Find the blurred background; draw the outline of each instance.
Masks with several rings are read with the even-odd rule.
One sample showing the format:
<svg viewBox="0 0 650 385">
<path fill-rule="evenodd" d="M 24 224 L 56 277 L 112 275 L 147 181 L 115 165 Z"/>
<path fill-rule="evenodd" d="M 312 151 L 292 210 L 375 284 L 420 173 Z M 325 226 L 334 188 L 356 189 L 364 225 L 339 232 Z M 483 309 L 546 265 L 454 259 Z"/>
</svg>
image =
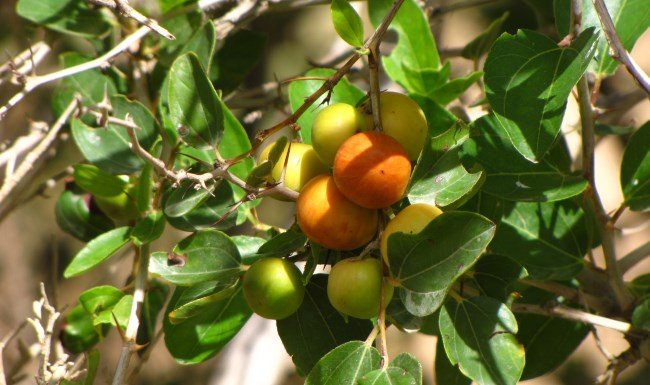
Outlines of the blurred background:
<svg viewBox="0 0 650 385">
<path fill-rule="evenodd" d="M 61 275 L 63 269 L 82 244 L 58 229 L 54 217 L 54 205 L 64 183 L 59 183 L 15 210 L 0 224 L 0 336 L 4 336 L 31 314 L 31 304 L 38 296 L 38 283 L 43 281 L 59 309 L 72 307 L 81 292 L 92 285 L 105 284 L 122 286 L 128 277 L 132 260 L 128 254 L 111 260 L 106 267 L 77 278 L 64 280 Z M 243 331 L 216 357 L 200 365 L 188 367 L 175 363 L 161 342 L 157 345 L 148 363 L 143 367 L 137 384 L 210 384 L 249 385 L 302 384 L 275 331 L 275 323 L 254 316 Z M 265 56 L 245 82 L 245 88 L 298 75 L 310 68 L 310 62 L 323 63 L 344 53 L 347 47 L 337 36 L 330 21 L 329 5 L 318 5 L 295 11 L 267 14 L 250 23 L 249 28 L 269 36 Z M 464 76 L 473 70 L 473 63 L 457 56 L 459 49 L 483 31 L 491 21 L 508 11 L 510 15 L 504 26 L 507 31 L 514 32 L 519 28 L 537 29 L 554 36 L 551 0 L 504 0 L 455 11 L 431 19 L 431 25 L 441 55 L 452 64 L 452 77 Z M 613 124 L 638 127 L 650 119 L 650 101 L 638 93 L 636 85 L 626 71 L 619 68 L 616 74 L 603 83 L 601 102 L 607 108 L 603 120 Z M 605 369 L 607 361 L 590 335 L 573 356 L 553 373 L 525 383 L 532 385 L 590 385 Z M 598 142 L 596 150 L 597 184 L 607 210 L 615 210 L 623 199 L 618 181 L 621 158 L 626 143 L 620 136 L 608 136 Z M 18 17 L 15 12 L 15 0 L 1 0 L 0 5 L 0 62 L 4 62 L 44 37 L 44 33 Z M 0 122 L 0 143 L 4 144 L 27 131 L 30 121 L 53 122 L 50 104 L 51 85 L 33 93 Z M 392 328 L 389 335 L 389 352 L 391 356 L 407 351 L 417 356 L 424 366 L 425 384 L 433 384 L 433 366 L 436 338 L 417 334 L 404 334 Z M 650 219 L 648 215 L 625 212 L 618 224 L 623 230 L 617 240 L 619 257 L 650 239 L 650 230 L 642 225 Z M 251 134 L 278 121 L 287 113 L 286 105 L 273 100 L 271 108 L 239 108 L 234 97 L 232 106 L 240 117 L 249 116 L 247 128 Z M 114 331 L 99 345 L 101 360 L 97 384 L 110 383 L 121 345 L 120 336 Z M 279 226 L 292 222 L 291 204 L 265 202 L 259 215 Z M 77 40 L 59 39 L 53 46 L 54 51 L 38 69 L 38 74 L 56 70 L 58 53 L 86 47 Z M 563 125 L 574 155 L 579 147 L 577 105 L 571 97 Z M 485 112 L 479 107 L 469 107 L 481 99 L 479 88 L 475 86 L 453 104 L 455 110 L 474 119 Z M 642 362 L 624 372 L 618 383 L 622 385 L 650 385 L 650 367 Z M 32 383 L 36 362 L 18 363 L 15 342 L 5 352 L 5 367 L 8 372 L 18 365 L 25 375 L 20 383 Z M 646 71 L 650 73 L 650 30 L 638 40 L 632 55 Z M 628 344 L 617 332 L 598 329 L 603 345 L 614 355 L 624 351 Z M 168 228 L 164 237 L 153 245 L 153 250 L 168 250 L 186 234 Z M 368 89 L 365 68 L 356 66 L 352 78 L 361 88 Z M 629 280 L 643 272 L 650 272 L 650 260 L 628 272 L 625 278 Z M 27 347 L 34 342 L 33 332 L 27 328 L 18 335 Z M 355 6 L 366 21 L 366 31 L 371 30 L 363 2 L 354 2 Z M 155 7 L 154 2 L 130 1 L 137 8 Z M 4 84 L 0 89 L 0 100 L 4 101 L 12 90 Z M 395 35 L 388 33 L 382 52 L 388 52 Z M 382 89 L 400 90 L 398 86 L 383 79 Z M 440 0 L 426 3 L 430 8 L 455 2 Z"/>
</svg>

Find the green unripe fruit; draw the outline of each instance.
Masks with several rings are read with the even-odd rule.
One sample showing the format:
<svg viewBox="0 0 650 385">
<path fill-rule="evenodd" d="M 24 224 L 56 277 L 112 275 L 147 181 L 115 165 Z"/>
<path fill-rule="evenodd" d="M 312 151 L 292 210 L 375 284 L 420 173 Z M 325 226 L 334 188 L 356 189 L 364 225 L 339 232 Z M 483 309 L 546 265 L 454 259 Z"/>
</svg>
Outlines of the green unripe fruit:
<svg viewBox="0 0 650 385">
<path fill-rule="evenodd" d="M 371 258 L 363 259 L 352 258 L 342 260 L 333 266 L 328 279 L 327 292 L 330 302 L 335 309 L 342 313 L 356 318 L 367 319 L 377 316 L 380 308 L 382 282 L 383 278 L 381 264 L 378 259 Z M 392 298 L 394 288 L 390 284 L 384 284 L 384 304 L 388 304 Z"/>
<path fill-rule="evenodd" d="M 263 258 L 253 263 L 243 276 L 243 294 L 250 308 L 257 314 L 264 318 L 277 320 L 285 318 L 294 313 L 300 306 L 303 300 L 305 292 L 301 277 L 301 272 L 292 262 L 279 258 Z"/>
<path fill-rule="evenodd" d="M 329 106 L 320 111 L 314 119 L 311 134 L 311 139 L 313 147 L 321 160 L 329 166 L 333 165 L 335 156 L 338 149 L 344 141 L 359 131 L 365 130 L 366 124 L 363 114 L 353 106 L 343 103 L 338 103 Z"/>
</svg>

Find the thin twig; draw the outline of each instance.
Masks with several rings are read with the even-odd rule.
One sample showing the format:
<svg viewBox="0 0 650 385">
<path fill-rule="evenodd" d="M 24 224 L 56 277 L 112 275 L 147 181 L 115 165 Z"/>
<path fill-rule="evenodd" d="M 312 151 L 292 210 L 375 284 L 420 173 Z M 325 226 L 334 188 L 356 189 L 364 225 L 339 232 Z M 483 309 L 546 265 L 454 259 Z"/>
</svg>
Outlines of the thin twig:
<svg viewBox="0 0 650 385">
<path fill-rule="evenodd" d="M 609 13 L 606 5 L 603 0 L 592 0 L 596 12 L 599 18 L 603 30 L 611 49 L 613 58 L 623 64 L 631 75 L 650 97 L 650 78 L 634 60 L 624 47 Z"/>
<path fill-rule="evenodd" d="M 4 369 L 3 358 L 4 350 L 6 347 L 17 334 L 27 325 L 27 321 L 23 321 L 21 324 L 0 340 L 0 385 L 7 385 L 8 380 L 5 373 Z"/>
<path fill-rule="evenodd" d="M 501 0 L 466 0 L 464 1 L 459 1 L 449 4 L 442 5 L 436 6 L 431 9 L 429 13 L 429 18 L 438 17 L 447 13 L 453 12 L 459 10 L 475 7 L 497 2 Z"/>
<path fill-rule="evenodd" d="M 380 55 L 379 50 L 379 41 L 378 41 L 370 47 L 370 52 L 368 56 L 368 61 L 370 85 L 370 101 L 373 120 L 374 130 L 381 132 L 383 132 L 383 128 L 381 120 L 380 101 L 379 71 L 379 59 Z"/>
<path fill-rule="evenodd" d="M 147 27 L 168 40 L 176 40 L 175 36 L 161 26 L 153 19 L 147 17 L 138 11 L 131 7 L 127 0 L 86 0 L 91 3 L 108 8 L 124 16 L 132 19 L 142 25 Z"/>
<path fill-rule="evenodd" d="M 634 364 L 641 359 L 641 357 L 637 349 L 631 348 L 623 352 L 613 359 L 608 366 L 607 371 L 597 379 L 596 384 L 601 385 L 613 385 L 616 381 L 618 376 L 621 372 Z"/>
<path fill-rule="evenodd" d="M 24 80 L 25 76 L 32 74 L 36 66 L 40 64 L 50 51 L 52 49 L 44 42 L 37 42 L 24 51 L 12 58 L 0 67 L 0 86 L 3 82 L 2 76 L 3 77 L 8 73 L 12 73 L 13 75 L 11 79 L 14 84 L 21 84 Z"/>
<path fill-rule="evenodd" d="M 538 288 L 565 298 L 570 301 L 580 303 L 581 299 L 578 290 L 554 281 L 543 281 L 525 278 L 518 281 L 527 285 Z"/>
<path fill-rule="evenodd" d="M 650 256 L 650 241 L 646 242 L 646 243 L 632 251 L 623 257 L 619 261 L 619 266 L 621 274 L 624 274 L 639 263 L 641 262 L 649 256 Z"/>
</svg>

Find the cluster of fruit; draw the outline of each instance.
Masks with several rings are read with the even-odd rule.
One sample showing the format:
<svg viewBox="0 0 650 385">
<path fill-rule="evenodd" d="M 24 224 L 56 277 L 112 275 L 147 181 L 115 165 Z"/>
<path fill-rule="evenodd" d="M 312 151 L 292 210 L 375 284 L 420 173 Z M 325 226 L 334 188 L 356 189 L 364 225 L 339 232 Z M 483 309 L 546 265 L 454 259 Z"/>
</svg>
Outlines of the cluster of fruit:
<svg viewBox="0 0 650 385">
<path fill-rule="evenodd" d="M 280 179 L 284 168 L 284 185 L 299 193 L 296 209 L 297 222 L 300 228 L 311 241 L 329 249 L 346 251 L 358 249 L 373 240 L 377 233 L 381 209 L 388 207 L 403 198 L 410 178 L 412 161 L 416 161 L 426 141 L 428 128 L 425 116 L 417 103 L 405 95 L 386 91 L 380 95 L 380 116 L 382 123 L 382 132 L 373 130 L 372 116 L 353 106 L 341 103 L 326 107 L 316 116 L 313 123 L 311 139 L 313 146 L 302 143 L 286 145 L 270 176 L 276 181 Z M 341 313 L 358 318 L 368 319 L 377 315 L 382 297 L 385 304 L 392 298 L 393 286 L 382 284 L 383 277 L 381 261 L 370 256 L 342 259 L 332 267 L 328 280 L 327 292 L 331 304 Z M 281 319 L 294 313 L 302 302 L 304 291 L 300 272 L 292 262 L 278 258 L 265 258 L 254 263 L 245 274 L 243 281 L 244 294 L 253 311 L 266 318 Z M 397 231 L 409 233 L 418 232 L 441 212 L 435 207 L 421 204 L 408 206 L 389 222 L 382 234 L 380 246 L 382 256 L 387 265 L 387 240 L 389 235 Z M 259 156 L 261 161 L 268 160 L 272 145 Z"/>
</svg>

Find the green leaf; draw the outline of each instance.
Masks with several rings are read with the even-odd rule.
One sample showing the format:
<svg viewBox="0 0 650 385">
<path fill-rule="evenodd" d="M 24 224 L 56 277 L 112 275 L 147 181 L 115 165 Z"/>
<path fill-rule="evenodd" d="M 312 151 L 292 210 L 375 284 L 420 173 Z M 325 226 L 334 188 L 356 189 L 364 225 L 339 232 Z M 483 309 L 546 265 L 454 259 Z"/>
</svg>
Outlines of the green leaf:
<svg viewBox="0 0 650 385">
<path fill-rule="evenodd" d="M 264 239 L 259 237 L 240 235 L 230 237 L 235 244 L 240 254 L 242 259 L 242 263 L 248 265 L 252 264 L 256 260 L 254 257 L 256 256 L 261 245 L 262 245 L 267 241 Z"/>
<path fill-rule="evenodd" d="M 184 239 L 176 245 L 171 253 L 159 252 L 152 253 L 149 271 L 153 274 L 159 276 L 176 285 L 187 286 L 203 282 L 215 280 L 227 280 L 237 276 L 241 273 L 241 258 L 234 242 L 224 233 L 214 230 L 201 230 Z"/>
<path fill-rule="evenodd" d="M 647 3 L 643 0 L 604 0 L 605 4 L 614 24 L 617 33 L 624 47 L 628 52 L 632 50 L 637 40 L 650 26 L 650 15 L 646 12 Z M 607 40 L 603 37 L 598 41 L 596 59 L 589 68 L 600 76 L 607 76 L 613 74 L 619 63 L 611 57 Z M 568 34 L 570 18 L 570 0 L 555 0 L 554 9 L 558 31 L 562 37 Z M 601 30 L 601 23 L 591 0 L 581 0 L 582 17 L 581 22 L 583 29 L 592 27 L 599 31 Z"/>
<path fill-rule="evenodd" d="M 497 39 L 502 30 L 503 25 L 509 16 L 509 12 L 505 12 L 501 17 L 492 21 L 485 31 L 480 34 L 464 47 L 461 52 L 461 56 L 468 59 L 476 61 L 480 59 L 483 55 L 489 51 L 492 45 Z"/>
<path fill-rule="evenodd" d="M 650 299 L 646 299 L 640 304 L 636 306 L 633 312 L 631 321 L 633 326 L 640 329 L 650 330 Z"/>
<path fill-rule="evenodd" d="M 224 107 L 201 65 L 199 60 L 194 53 L 188 53 L 176 58 L 169 72 L 168 102 L 171 121 L 175 127 L 180 127 L 181 137 L 188 144 L 195 147 L 204 149 L 215 148 L 220 141 L 224 128 Z"/>
<path fill-rule="evenodd" d="M 104 233 L 95 238 L 86 244 L 74 257 L 64 272 L 64 278 L 70 278 L 80 275 L 92 269 L 113 255 L 129 242 L 132 227 L 120 227 Z"/>
<path fill-rule="evenodd" d="M 602 136 L 609 135 L 629 135 L 634 133 L 635 129 L 633 126 L 622 126 L 606 124 L 597 122 L 595 125 L 595 131 L 596 135 Z"/>
<path fill-rule="evenodd" d="M 81 353 L 89 350 L 100 341 L 101 336 L 94 326 L 92 316 L 79 304 L 71 309 L 65 318 L 62 329 L 61 340 L 64 347 L 69 351 L 73 353 Z"/>
<path fill-rule="evenodd" d="M 216 89 L 221 89 L 225 96 L 235 90 L 245 79 L 247 75 L 260 61 L 263 57 L 267 40 L 266 36 L 254 31 L 243 29 L 228 36 L 217 52 L 214 63 L 210 70 L 210 76 Z"/>
<path fill-rule="evenodd" d="M 485 74 L 481 71 L 474 71 L 465 76 L 452 79 L 448 82 L 440 87 L 432 89 L 429 93 L 429 97 L 433 100 L 443 105 L 447 105 L 462 95 L 466 90 L 480 79 Z"/>
<path fill-rule="evenodd" d="M 16 11 L 20 16 L 37 24 L 42 25 L 52 30 L 63 33 L 89 38 L 104 36 L 110 32 L 111 26 L 109 22 L 102 12 L 98 9 L 90 9 L 84 0 L 21 0 L 17 2 Z"/>
<path fill-rule="evenodd" d="M 203 24 L 204 13 L 199 10 L 189 11 L 170 14 L 161 21 L 161 25 L 177 38 L 172 41 L 165 39 L 159 40 L 160 48 L 157 57 L 158 59 L 156 69 L 163 79 L 169 68 L 192 37 L 196 36 L 197 32 Z M 166 93 L 161 93 L 161 99 L 166 98 Z"/>
<path fill-rule="evenodd" d="M 504 209 L 504 215 L 491 246 L 493 252 L 511 257 L 523 265 L 533 279 L 546 279 L 565 280 L 573 277 L 580 272 L 584 265 L 583 258 L 590 248 L 590 238 L 587 226 L 587 220 L 581 207 L 572 201 L 564 201 L 549 203 L 514 203 L 506 202 Z"/>
<path fill-rule="evenodd" d="M 354 47 L 363 47 L 364 33 L 363 25 L 360 17 L 350 3 L 346 0 L 332 0 L 331 5 L 331 16 L 334 27 L 339 36 L 347 43 Z"/>
<path fill-rule="evenodd" d="M 438 337 L 436 344 L 436 349 L 434 367 L 435 379 L 437 384 L 452 385 L 471 385 L 472 380 L 468 378 L 459 370 L 458 366 L 451 363 L 445 351 L 442 339 Z"/>
<path fill-rule="evenodd" d="M 505 302 L 514 290 L 512 286 L 520 279 L 524 278 L 529 275 L 526 270 L 518 262 L 511 258 L 496 254 L 488 254 L 481 257 L 474 267 L 473 277 L 482 295 L 485 295 L 499 300 Z"/>
<path fill-rule="evenodd" d="M 479 296 L 459 302 L 453 301 L 448 301 L 441 310 L 439 321 L 441 334 L 445 350 L 452 365 L 458 364 L 461 372 L 468 377 L 482 385 L 515 385 L 521 377 L 525 360 L 523 347 L 516 340 L 515 335 L 518 329 L 516 319 L 507 306 L 492 298 Z"/>
<path fill-rule="evenodd" d="M 112 308 L 125 295 L 122 291 L 112 286 L 98 286 L 87 290 L 82 293 L 79 298 L 79 302 L 84 309 L 91 315 L 95 316 L 102 311 Z"/>
<path fill-rule="evenodd" d="M 620 180 L 626 204 L 634 211 L 645 211 L 650 210 L 650 153 L 648 145 L 650 142 L 650 122 L 639 128 L 637 132 L 631 137 L 628 143 L 623 157 Z"/>
<path fill-rule="evenodd" d="M 269 240 L 260 247 L 258 251 L 258 257 L 283 257 L 296 250 L 304 247 L 307 241 L 306 237 L 296 224 L 283 233 L 280 233 Z"/>
<path fill-rule="evenodd" d="M 392 299 L 389 303 L 386 309 L 386 315 L 388 322 L 396 327 L 401 331 L 409 333 L 411 332 L 420 331 L 423 321 L 422 317 L 417 316 L 408 311 L 401 299 L 399 293 L 395 293 Z M 398 288 L 395 290 L 404 290 Z"/>
<path fill-rule="evenodd" d="M 143 168 L 138 179 L 135 191 L 136 206 L 141 214 L 149 211 L 152 209 L 153 191 L 154 187 L 153 174 L 153 166 L 150 164 L 146 164 Z"/>
<path fill-rule="evenodd" d="M 368 373 L 359 379 L 358 384 L 361 385 L 415 385 L 416 383 L 412 375 L 403 369 L 394 367 L 388 367 L 383 369 L 378 369 Z"/>
<path fill-rule="evenodd" d="M 165 223 L 165 219 L 161 211 L 154 211 L 139 220 L 135 226 L 131 235 L 133 241 L 136 246 L 141 246 L 144 244 L 150 243 L 160 237 L 164 231 Z"/>
<path fill-rule="evenodd" d="M 225 182 L 219 183 L 206 200 L 180 216 L 174 217 L 167 215 L 168 206 L 176 200 L 179 205 L 175 209 L 181 209 L 184 204 L 186 209 L 196 204 L 196 200 L 190 199 L 188 203 L 181 200 L 186 197 L 192 198 L 198 195 L 203 196 L 204 192 L 197 192 L 194 187 L 194 183 L 188 181 L 184 181 L 174 190 L 171 186 L 163 195 L 163 205 L 166 218 L 170 225 L 178 229 L 191 232 L 205 229 L 214 228 L 224 230 L 231 228 L 235 225 L 236 217 L 234 213 L 224 219 L 222 219 L 225 214 L 229 212 L 235 202 L 233 198 L 233 190 L 230 184 Z"/>
<path fill-rule="evenodd" d="M 93 385 L 95 381 L 95 377 L 96 377 L 99 366 L 100 358 L 100 354 L 99 350 L 94 349 L 88 353 L 86 358 L 87 362 L 86 369 L 86 373 L 83 380 L 83 385 Z"/>
<path fill-rule="evenodd" d="M 397 44 L 389 56 L 384 56 L 381 61 L 388 76 L 410 92 L 415 92 L 416 88 L 422 89 L 428 87 L 423 78 L 411 77 L 407 72 L 406 68 L 416 72 L 427 70 L 437 70 L 440 66 L 440 60 L 436 45 L 427 20 L 422 10 L 414 0 L 405 0 L 389 27 L 398 33 L 398 40 Z M 394 4 L 392 0 L 369 0 L 368 5 L 370 18 L 374 26 L 378 26 Z"/>
<path fill-rule="evenodd" d="M 206 201 L 212 195 L 216 185 L 212 184 L 206 189 L 195 183 L 191 182 L 171 189 L 165 200 L 164 207 L 164 214 L 170 218 L 175 218 L 183 216 L 195 209 Z"/>
<path fill-rule="evenodd" d="M 494 235 L 495 225 L 485 218 L 477 214 L 468 212 L 455 211 L 441 214 L 437 217 L 418 234 L 395 233 L 388 237 L 388 253 L 392 275 L 404 288 L 419 293 L 431 293 L 444 290 L 456 279 L 472 266 L 483 252 Z"/>
<path fill-rule="evenodd" d="M 162 311 L 167 301 L 170 288 L 169 286 L 157 280 L 149 280 L 150 284 L 143 301 L 142 308 L 142 312 L 140 324 L 136 338 L 136 341 L 140 346 L 151 342 L 155 337 L 159 329 L 158 320 L 160 312 Z"/>
<path fill-rule="evenodd" d="M 306 378 L 305 385 L 356 385 L 359 379 L 366 374 L 379 368 L 380 360 L 379 352 L 375 348 L 360 341 L 351 341 L 339 346 L 328 353 L 324 357 L 320 359 Z"/>
<path fill-rule="evenodd" d="M 303 105 L 305 99 L 316 91 L 324 84 L 325 80 L 292 81 L 288 88 L 288 92 L 289 100 L 292 112 L 295 112 L 299 107 Z M 351 83 L 346 78 L 342 78 L 339 82 L 333 89 L 327 101 L 330 105 L 337 103 L 344 103 L 355 105 L 365 97 L 365 93 Z M 326 107 L 326 99 L 327 93 L 317 100 L 299 117 L 297 122 L 301 128 L 300 133 L 302 139 L 304 143 L 311 144 L 311 131 L 314 118 L 322 108 Z M 334 74 L 335 70 L 319 68 L 307 71 L 304 75 L 306 77 L 318 77 L 327 78 Z"/>
<path fill-rule="evenodd" d="M 483 72 L 473 72 L 466 76 L 449 80 L 451 72 L 451 67 L 450 62 L 446 62 L 440 69 L 429 69 L 431 68 L 417 70 L 404 66 L 403 70 L 408 79 L 419 79 L 419 81 L 412 83 L 410 93 L 431 99 L 437 103 L 442 105 L 446 105 L 460 96 L 483 75 Z"/>
<path fill-rule="evenodd" d="M 438 103 L 428 97 L 416 94 L 412 94 L 409 96 L 418 103 L 424 112 L 428 126 L 429 136 L 434 137 L 438 136 L 447 138 L 444 140 L 451 145 L 453 143 L 462 143 L 466 138 L 464 133 L 467 125 Z M 435 153 L 444 148 L 440 147 L 432 140 L 429 144 Z M 432 161 L 421 155 L 417 166 L 424 162 L 430 165 Z M 451 134 L 447 136 L 443 136 L 444 133 Z"/>
<path fill-rule="evenodd" d="M 72 124 L 72 135 L 79 149 L 86 159 L 104 171 L 111 174 L 130 174 L 141 170 L 146 163 L 132 152 L 130 146 L 130 137 L 125 128 L 118 125 L 110 124 L 105 127 L 92 127 L 80 119 L 73 119 Z M 155 119 L 149 110 L 143 105 L 136 101 L 131 101 L 120 95 L 109 97 L 113 110 L 113 116 L 123 119 L 128 115 L 139 128 L 135 132 L 140 144 L 144 149 L 149 150 L 156 140 L 158 129 Z"/>
<path fill-rule="evenodd" d="M 420 293 L 403 288 L 399 288 L 399 296 L 407 311 L 411 314 L 420 317 L 425 317 L 437 311 L 443 303 L 446 297 L 449 288 L 446 288 L 425 293 Z"/>
<path fill-rule="evenodd" d="M 122 178 L 116 176 L 105 172 L 93 165 L 85 164 L 75 164 L 73 176 L 76 185 L 95 196 L 110 197 L 116 196 L 126 191 L 127 181 Z"/>
<path fill-rule="evenodd" d="M 206 73 L 209 71 L 215 51 L 216 37 L 216 33 L 214 25 L 210 20 L 209 22 L 204 23 L 202 27 L 196 31 L 178 53 L 179 56 L 191 52 L 196 55 L 202 68 L 206 69 Z"/>
<path fill-rule="evenodd" d="M 231 297 L 219 302 L 213 306 L 207 307 L 199 314 L 180 324 L 172 324 L 167 317 L 164 318 L 163 327 L 165 342 L 168 350 L 177 362 L 184 364 L 195 364 L 203 362 L 218 353 L 240 330 L 252 314 L 244 298 L 240 287 Z M 191 288 L 177 287 L 169 303 L 166 313 L 183 305 L 192 299 L 182 299 L 185 292 L 193 289 Z"/>
<path fill-rule="evenodd" d="M 492 115 L 483 117 L 473 123 L 474 133 L 471 140 L 465 143 L 462 150 L 462 156 L 466 163 L 479 163 L 485 171 L 486 179 L 482 187 L 482 191 L 496 196 L 502 199 L 518 201 L 554 201 L 563 200 L 582 193 L 587 186 L 587 182 L 579 172 L 566 172 L 559 167 L 556 153 L 562 149 L 557 145 L 553 146 L 550 153 L 538 163 L 532 163 L 522 157 L 510 141 L 508 134 L 497 116 Z"/>
<path fill-rule="evenodd" d="M 594 52 L 597 35 L 592 28 L 584 31 L 568 47 L 562 48 L 549 38 L 534 31 L 520 30 L 516 35 L 504 34 L 494 43 L 484 65 L 487 97 L 496 114 L 497 119 L 507 132 L 510 139 L 517 150 L 527 159 L 533 162 L 539 162 L 551 147 L 558 134 L 569 94 L 574 86 L 585 71 Z"/>
<path fill-rule="evenodd" d="M 168 319 L 171 324 L 178 324 L 186 321 L 189 319 L 202 313 L 209 307 L 213 306 L 218 303 L 231 297 L 238 289 L 236 281 L 219 282 L 211 281 L 202 283 L 192 286 L 193 291 L 198 285 L 203 291 L 206 287 L 210 288 L 209 294 L 199 298 L 191 300 L 176 308 L 168 314 Z"/>
<path fill-rule="evenodd" d="M 56 88 L 52 100 L 52 105 L 56 116 L 60 115 L 71 102 L 75 94 L 79 94 L 83 99 L 83 103 L 87 105 L 97 104 L 102 101 L 105 95 L 111 96 L 117 93 L 117 88 L 111 78 L 105 75 L 98 69 L 90 69 L 62 79 Z M 88 62 L 91 58 L 75 52 L 62 53 L 59 58 L 62 68 L 68 68 Z"/>
<path fill-rule="evenodd" d="M 397 356 L 390 362 L 389 367 L 399 368 L 405 371 L 410 374 L 415 381 L 416 384 L 421 385 L 423 380 L 422 366 L 418 360 L 414 356 L 409 353 L 403 352 L 405 353 L 401 353 Z"/>
<path fill-rule="evenodd" d="M 81 240 L 87 242 L 101 234 L 114 228 L 112 221 L 104 215 L 91 213 L 87 201 L 91 197 L 87 194 L 79 193 L 73 190 L 68 190 L 61 193 L 55 207 L 55 214 L 57 223 L 62 230 Z"/>
<path fill-rule="evenodd" d="M 129 318 L 133 300 L 133 295 L 124 295 L 114 306 L 101 312 L 94 318 L 93 323 L 96 326 L 104 324 L 115 326 L 119 325 L 122 330 L 126 330 Z"/>
<path fill-rule="evenodd" d="M 531 379 L 549 373 L 568 360 L 571 355 L 588 335 L 590 329 L 587 324 L 557 318 L 534 314 L 518 313 L 516 316 L 519 328 L 517 335 L 519 341 L 523 344 L 526 354 L 526 364 L 522 376 L 522 380 Z M 528 288 L 520 293 L 522 297 L 520 302 L 535 304 L 546 303 L 552 300 L 556 300 L 553 295 L 534 288 Z"/>
<path fill-rule="evenodd" d="M 629 288 L 632 293 L 639 298 L 643 299 L 650 296 L 650 274 L 643 274 L 633 279 L 629 284 Z"/>
<path fill-rule="evenodd" d="M 291 356 L 296 367 L 303 373 L 309 373 L 317 362 L 330 351 L 343 343 L 354 340 L 362 340 L 366 338 L 372 329 L 372 321 L 350 318 L 346 321 L 337 310 L 332 307 L 327 296 L 327 275 L 319 274 L 312 277 L 306 287 L 305 297 L 302 304 L 296 312 L 287 318 L 277 321 L 277 330 L 287 352 Z"/>
</svg>

